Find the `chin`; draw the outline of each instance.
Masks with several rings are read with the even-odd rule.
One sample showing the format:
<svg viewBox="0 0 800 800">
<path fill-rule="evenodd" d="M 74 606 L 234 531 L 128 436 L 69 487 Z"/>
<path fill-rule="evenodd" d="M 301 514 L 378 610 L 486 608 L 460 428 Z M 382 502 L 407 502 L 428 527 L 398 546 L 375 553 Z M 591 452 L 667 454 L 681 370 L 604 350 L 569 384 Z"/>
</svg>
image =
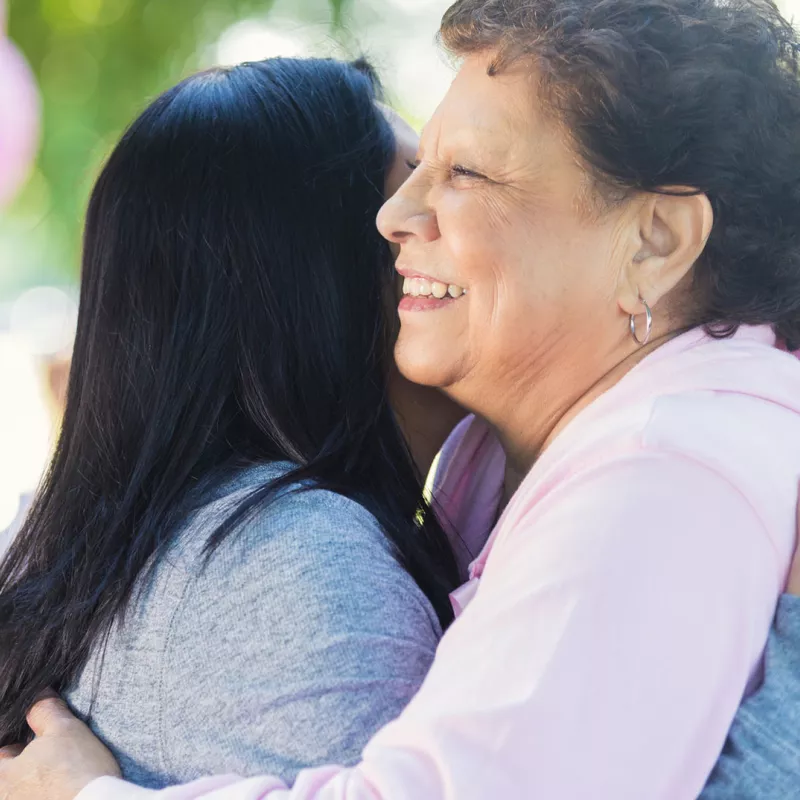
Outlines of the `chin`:
<svg viewBox="0 0 800 800">
<path fill-rule="evenodd" d="M 404 344 L 401 337 L 398 341 L 395 350 L 395 360 L 399 371 L 407 380 L 420 385 L 446 389 L 453 381 L 452 369 L 450 365 L 443 364 L 441 360 L 436 358 L 436 353 L 431 350 L 408 346 Z"/>
</svg>

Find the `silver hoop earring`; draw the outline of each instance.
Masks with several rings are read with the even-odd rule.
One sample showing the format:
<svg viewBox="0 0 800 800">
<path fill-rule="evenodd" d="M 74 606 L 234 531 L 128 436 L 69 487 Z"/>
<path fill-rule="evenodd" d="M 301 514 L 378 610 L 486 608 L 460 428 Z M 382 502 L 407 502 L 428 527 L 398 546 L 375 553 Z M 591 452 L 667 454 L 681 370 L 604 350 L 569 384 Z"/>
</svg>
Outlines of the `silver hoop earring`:
<svg viewBox="0 0 800 800">
<path fill-rule="evenodd" d="M 640 339 L 637 334 L 636 325 L 636 315 L 632 314 L 630 316 L 630 330 L 633 340 L 640 346 L 644 346 L 649 342 L 652 330 L 653 319 L 651 310 L 647 303 L 640 297 L 639 300 L 644 305 L 646 318 L 645 331 L 644 339 Z"/>
</svg>

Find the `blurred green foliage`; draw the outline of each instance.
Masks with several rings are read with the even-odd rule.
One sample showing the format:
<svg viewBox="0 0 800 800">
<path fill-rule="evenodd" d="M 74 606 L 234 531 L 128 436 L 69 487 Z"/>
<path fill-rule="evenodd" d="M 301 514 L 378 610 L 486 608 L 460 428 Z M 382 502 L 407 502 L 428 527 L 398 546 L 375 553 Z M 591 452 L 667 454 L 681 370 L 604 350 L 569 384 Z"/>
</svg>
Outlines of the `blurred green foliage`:
<svg viewBox="0 0 800 800">
<path fill-rule="evenodd" d="M 33 229 L 47 244 L 48 260 L 61 262 L 47 271 L 62 271 L 64 278 L 76 275 L 81 222 L 89 189 L 100 164 L 123 129 L 147 101 L 186 74 L 206 64 L 203 56 L 227 27 L 241 19 L 268 13 L 272 0 L 10 0 L 9 35 L 27 57 L 37 77 L 43 100 L 44 124 L 43 140 L 36 173 L 12 210 L 11 216 L 35 218 L 38 209 L 46 210 Z M 315 0 L 317 6 L 327 6 L 333 27 L 340 24 L 346 0 Z M 42 252 L 33 260 L 42 264 Z M 17 261 L 18 273 L 26 264 Z"/>
</svg>

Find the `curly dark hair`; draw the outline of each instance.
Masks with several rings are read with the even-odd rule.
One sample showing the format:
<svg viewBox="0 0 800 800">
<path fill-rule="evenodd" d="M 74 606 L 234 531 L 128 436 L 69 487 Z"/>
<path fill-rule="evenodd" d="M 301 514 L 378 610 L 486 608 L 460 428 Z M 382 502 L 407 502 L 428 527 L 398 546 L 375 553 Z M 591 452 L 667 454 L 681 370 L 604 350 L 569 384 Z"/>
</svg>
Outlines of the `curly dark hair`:
<svg viewBox="0 0 800 800">
<path fill-rule="evenodd" d="M 692 324 L 703 324 L 715 336 L 731 335 L 741 324 L 770 324 L 792 349 L 800 346 L 800 82 L 798 78 L 798 36 L 771 0 L 459 0 L 444 14 L 439 39 L 456 56 L 492 51 L 491 75 L 519 57 L 534 57 L 541 76 L 541 97 L 567 129 L 605 199 L 638 191 L 667 193 L 670 187 L 685 187 L 708 196 L 714 211 L 715 223 L 705 249 L 693 272 Z"/>
</svg>

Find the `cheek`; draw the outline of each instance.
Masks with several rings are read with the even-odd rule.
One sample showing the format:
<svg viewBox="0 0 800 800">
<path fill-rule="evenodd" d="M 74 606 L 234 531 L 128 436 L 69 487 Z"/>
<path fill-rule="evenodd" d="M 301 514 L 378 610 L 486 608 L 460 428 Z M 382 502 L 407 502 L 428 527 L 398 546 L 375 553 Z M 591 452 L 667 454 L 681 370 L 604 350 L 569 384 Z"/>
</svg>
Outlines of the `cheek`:
<svg viewBox="0 0 800 800">
<path fill-rule="evenodd" d="M 467 190 L 448 189 L 441 192 L 435 204 L 436 215 L 442 242 L 447 251 L 447 256 L 459 277 L 468 277 L 474 280 L 480 278 L 480 272 L 488 266 L 488 257 L 504 244 L 503 234 L 498 231 L 485 207 L 475 196 Z"/>
<path fill-rule="evenodd" d="M 471 327 L 483 349 L 490 348 L 498 360 L 505 349 L 507 355 L 550 347 L 555 339 L 570 338 L 570 331 L 584 329 L 586 320 L 602 314 L 603 298 L 614 295 L 607 260 L 607 241 L 596 232 L 581 231 L 554 216 L 544 216 L 533 223 L 528 219 L 511 220 L 506 231 L 489 239 L 491 246 L 472 242 L 465 258 L 481 257 L 480 271 L 476 262 L 474 270 L 479 275 L 471 305 Z"/>
<path fill-rule="evenodd" d="M 506 213 L 468 191 L 452 191 L 441 199 L 437 212 L 442 239 L 455 279 L 463 280 L 469 291 L 469 319 L 470 339 L 473 346 L 479 346 L 484 337 L 493 335 L 494 329 L 507 327 L 509 320 L 516 326 L 527 308 L 534 307 L 540 273 L 540 260 L 536 244 L 537 240 L 529 221 L 523 217 Z"/>
</svg>

